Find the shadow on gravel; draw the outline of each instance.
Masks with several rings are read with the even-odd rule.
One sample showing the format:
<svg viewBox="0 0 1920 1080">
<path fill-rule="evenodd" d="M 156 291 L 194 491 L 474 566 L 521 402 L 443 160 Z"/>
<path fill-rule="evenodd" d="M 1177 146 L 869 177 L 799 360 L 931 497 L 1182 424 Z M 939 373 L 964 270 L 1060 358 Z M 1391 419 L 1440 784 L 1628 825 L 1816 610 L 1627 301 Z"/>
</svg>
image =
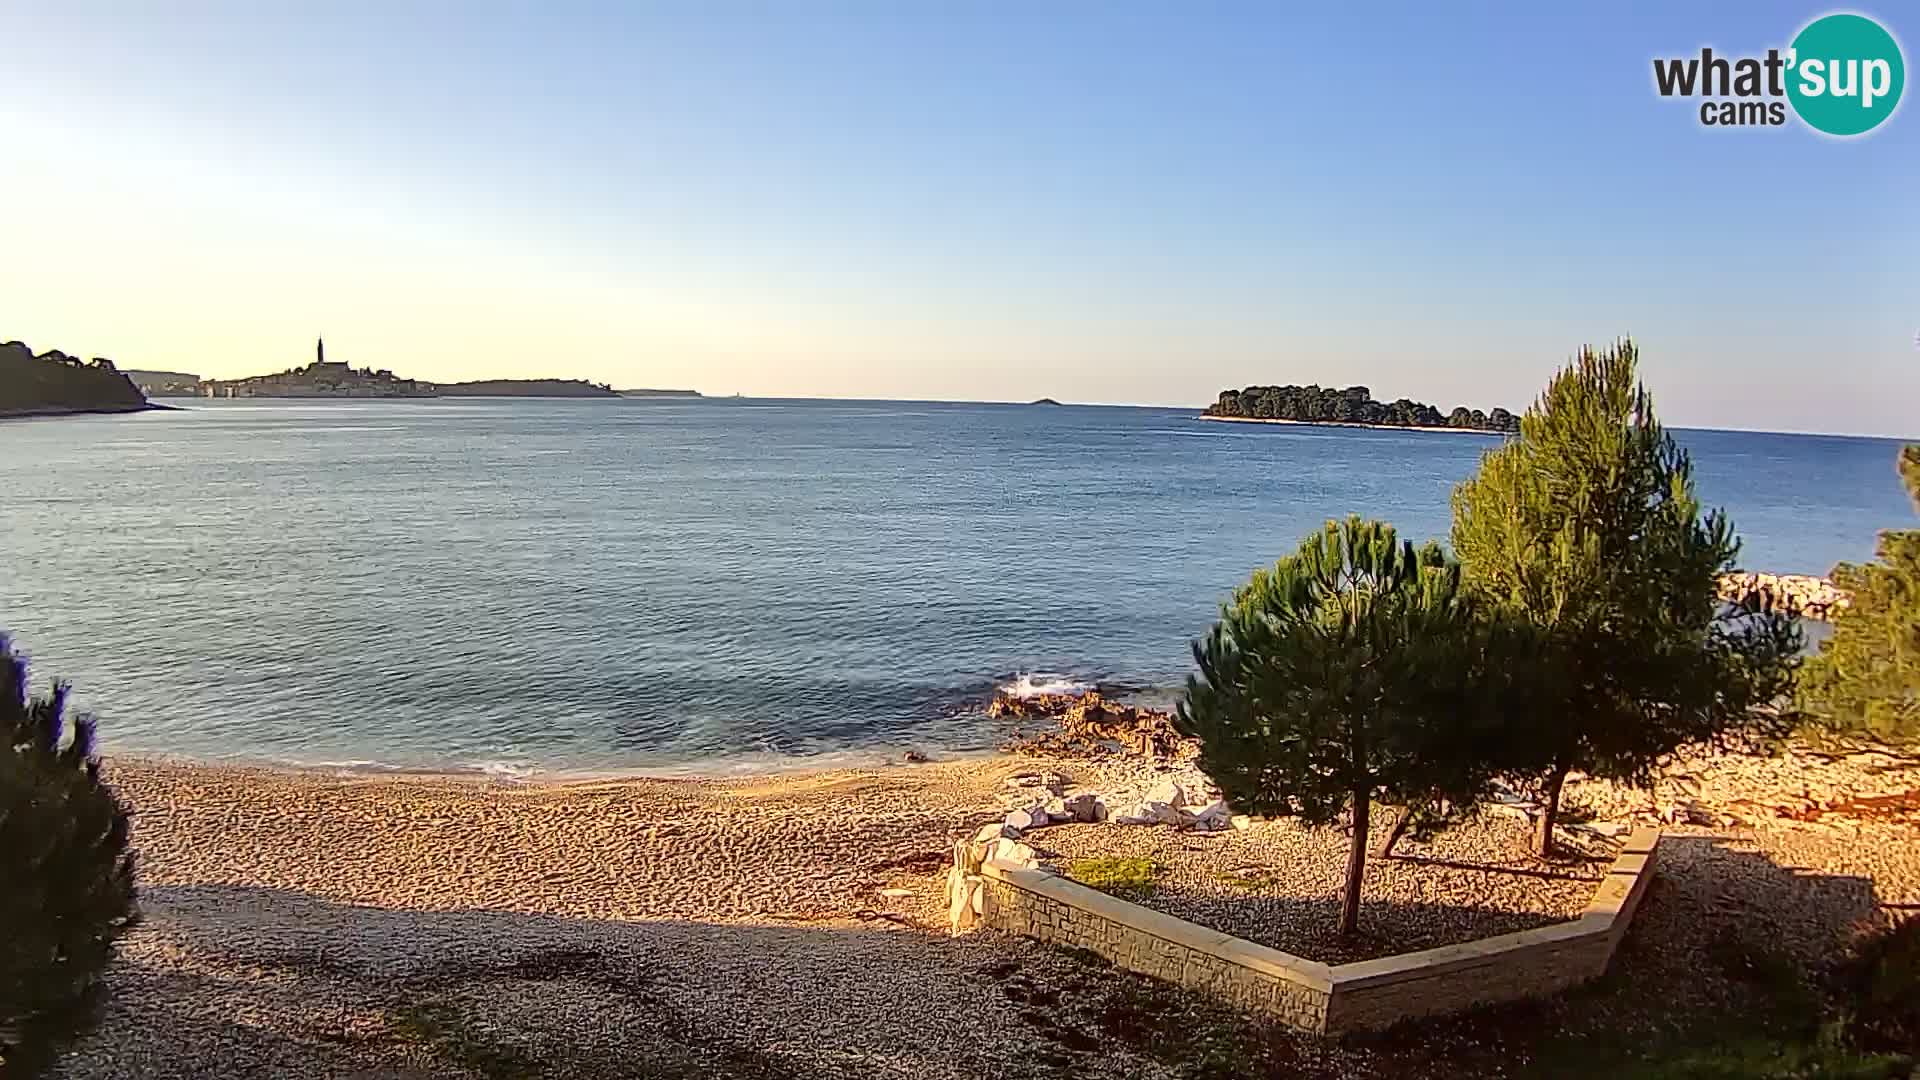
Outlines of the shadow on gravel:
<svg viewBox="0 0 1920 1080">
<path fill-rule="evenodd" d="M 1821 1023 L 1837 1013 L 1825 976 L 1856 931 L 1876 918 L 1877 905 L 1871 880 L 1780 866 L 1766 856 L 1721 836 L 1668 836 L 1662 840 L 1659 870 L 1609 971 L 1602 979 L 1555 999 L 1502 1006 L 1348 1039 L 1348 1046 L 1395 1064 L 1390 1076 L 1585 1077 L 1683 1077 L 1829 1075 L 1799 1070 L 1791 1055 L 1819 1040 Z"/>
<path fill-rule="evenodd" d="M 1116 971 L 1093 959 L 986 932 L 957 940 L 914 930 L 586 920 L 487 910 L 405 911 L 332 902 L 299 892 L 239 886 L 156 887 L 143 894 L 148 917 L 109 974 L 110 999 L 100 1028 L 69 1053 L 55 1076 L 165 1080 L 172 1077 L 457 1077 L 505 1080 L 588 1078 L 791 1080 L 838 1077 L 976 1077 L 1353 1078 L 1720 1075 L 1658 1072 L 1662 1059 L 1751 1038 L 1796 1039 L 1830 1008 L 1819 973 L 1875 905 L 1870 881 L 1799 872 L 1712 837 L 1673 837 L 1663 844 L 1662 868 L 1608 977 L 1558 1000 L 1489 1009 L 1334 1042 L 1297 1036 L 1187 990 Z"/>
</svg>

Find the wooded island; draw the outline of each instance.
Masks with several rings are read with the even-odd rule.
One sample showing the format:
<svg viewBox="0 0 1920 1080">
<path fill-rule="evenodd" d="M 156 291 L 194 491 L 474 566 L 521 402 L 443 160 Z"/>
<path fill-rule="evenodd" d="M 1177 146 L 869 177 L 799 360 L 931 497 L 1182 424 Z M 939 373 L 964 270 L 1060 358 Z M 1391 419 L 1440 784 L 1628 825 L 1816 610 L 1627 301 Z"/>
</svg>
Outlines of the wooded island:
<svg viewBox="0 0 1920 1080">
<path fill-rule="evenodd" d="M 1518 417 L 1501 407 L 1486 412 L 1461 406 L 1444 415 L 1434 406 L 1404 398 L 1386 404 L 1373 399 L 1368 387 L 1324 388 L 1317 385 L 1284 385 L 1280 386 L 1251 386 L 1243 389 L 1222 391 L 1216 403 L 1205 408 L 1203 416 L 1214 419 L 1457 429 L 1511 433 L 1519 431 Z"/>
</svg>

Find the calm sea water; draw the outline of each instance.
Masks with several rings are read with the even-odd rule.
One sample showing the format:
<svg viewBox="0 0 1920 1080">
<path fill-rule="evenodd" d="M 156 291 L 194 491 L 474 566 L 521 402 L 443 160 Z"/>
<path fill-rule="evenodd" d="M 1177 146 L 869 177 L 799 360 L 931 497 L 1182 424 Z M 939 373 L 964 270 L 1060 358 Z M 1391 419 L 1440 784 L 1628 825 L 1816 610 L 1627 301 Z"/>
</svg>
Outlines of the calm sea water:
<svg viewBox="0 0 1920 1080">
<path fill-rule="evenodd" d="M 517 401 L 211 403 L 139 416 L 0 422 L 7 495 L 0 519 L 0 622 L 32 656 L 37 675 L 73 679 L 78 702 L 101 715 L 107 749 L 300 762 L 499 769 L 720 768 L 990 745 L 997 735 L 977 712 L 995 685 L 1034 672 L 1145 689 L 1178 685 L 1189 667 L 1189 647 L 1231 587 L 1325 519 L 1356 511 L 1385 517 L 1414 539 L 1446 534 L 1449 492 L 1495 439 L 1468 435 L 1198 423 L 1190 412 L 1146 409 L 737 400 L 677 401 Z M 1823 573 L 1837 560 L 1870 558 L 1876 529 L 1912 522 L 1892 469 L 1897 443 L 1868 439 L 1687 431 L 1704 495 L 1735 517 L 1751 568 Z"/>
</svg>

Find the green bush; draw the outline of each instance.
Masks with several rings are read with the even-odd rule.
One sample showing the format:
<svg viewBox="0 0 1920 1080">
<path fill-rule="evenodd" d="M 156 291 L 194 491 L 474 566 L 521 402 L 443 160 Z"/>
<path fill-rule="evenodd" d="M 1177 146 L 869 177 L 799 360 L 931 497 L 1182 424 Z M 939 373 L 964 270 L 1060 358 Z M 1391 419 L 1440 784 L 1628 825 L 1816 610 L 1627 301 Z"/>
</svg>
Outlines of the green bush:
<svg viewBox="0 0 1920 1080">
<path fill-rule="evenodd" d="M 26 664 L 0 636 L 0 737 L 7 741 L 0 753 L 0 942 L 0 1066 L 27 1068 L 81 1026 L 117 938 L 136 918 L 133 860 L 128 851 L 128 812 L 100 778 L 91 719 L 75 718 L 70 737 L 63 731 L 67 686 L 57 682 L 47 696 L 28 697 Z"/>
<path fill-rule="evenodd" d="M 1824 733 L 1842 737 L 1860 737 L 1892 743 L 1920 743 L 1920 530 L 1885 530 L 1879 535 L 1877 562 L 1861 565 L 1842 563 L 1833 570 L 1833 581 L 1852 595 L 1851 604 L 1835 614 L 1833 632 L 1805 668 L 1800 683 L 1804 704 Z M 1898 457 L 1898 471 L 1916 505 L 1920 507 L 1920 446 L 1906 446 Z"/>
</svg>

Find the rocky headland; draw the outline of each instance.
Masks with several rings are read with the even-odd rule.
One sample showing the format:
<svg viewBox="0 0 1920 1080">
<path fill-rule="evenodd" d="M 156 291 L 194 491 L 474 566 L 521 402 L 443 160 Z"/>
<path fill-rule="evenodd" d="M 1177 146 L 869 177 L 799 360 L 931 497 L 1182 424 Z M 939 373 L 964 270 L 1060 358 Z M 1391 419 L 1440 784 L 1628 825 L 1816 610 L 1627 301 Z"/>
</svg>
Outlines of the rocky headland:
<svg viewBox="0 0 1920 1080">
<path fill-rule="evenodd" d="M 1722 576 L 1719 581 L 1719 597 L 1731 603 L 1753 602 L 1794 610 L 1803 618 L 1820 621 L 1830 621 L 1850 604 L 1851 595 L 1824 577 L 1756 572 L 1734 572 Z"/>
<path fill-rule="evenodd" d="M 98 357 L 85 361 L 55 349 L 36 355 L 24 342 L 10 341 L 0 345 L 0 417 L 12 417 L 135 412 L 154 408 L 136 385 L 108 359 Z"/>
</svg>

